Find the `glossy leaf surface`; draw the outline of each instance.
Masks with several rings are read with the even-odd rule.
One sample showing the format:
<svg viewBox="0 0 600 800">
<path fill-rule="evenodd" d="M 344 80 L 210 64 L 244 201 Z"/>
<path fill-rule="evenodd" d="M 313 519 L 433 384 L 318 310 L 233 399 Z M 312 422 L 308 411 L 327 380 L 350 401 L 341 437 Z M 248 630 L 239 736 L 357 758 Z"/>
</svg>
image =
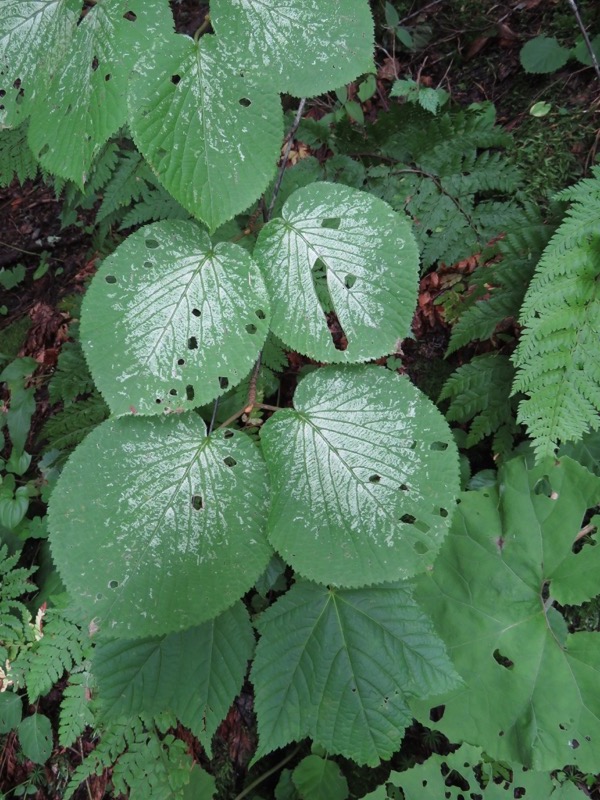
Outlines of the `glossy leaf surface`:
<svg viewBox="0 0 600 800">
<path fill-rule="evenodd" d="M 174 713 L 178 720 L 192 731 L 209 753 L 213 735 L 242 686 L 247 667 L 254 650 L 254 636 L 246 608 L 239 602 L 215 619 L 182 631 L 159 638 L 113 641 L 99 644 L 94 651 L 93 668 L 98 684 L 98 694 L 101 716 L 107 720 L 131 719 L 138 715 L 157 716 L 166 711 Z"/>
<path fill-rule="evenodd" d="M 187 36 L 177 35 L 159 40 L 154 48 L 137 66 L 129 97 L 129 122 L 135 142 L 167 190 L 192 214 L 206 223 L 211 231 L 248 207 L 267 186 L 274 174 L 279 156 L 282 136 L 282 113 L 278 96 L 248 81 L 222 53 L 215 36 L 205 36 L 197 43 Z"/>
<path fill-rule="evenodd" d="M 37 102 L 33 111 L 29 131 L 29 141 L 34 153 L 48 171 L 73 181 L 83 189 L 92 160 L 109 137 L 125 124 L 127 115 L 127 93 L 132 69 L 141 55 L 146 52 L 153 41 L 166 39 L 174 24 L 166 0 L 98 0 L 81 21 L 72 39 L 68 53 L 47 89 L 43 102 Z"/>
<path fill-rule="evenodd" d="M 587 509 L 600 501 L 600 479 L 566 457 L 559 461 L 548 460 L 531 470 L 521 458 L 510 461 L 499 474 L 499 486 L 464 493 L 451 530 L 430 574 L 418 578 L 416 597 L 432 618 L 447 644 L 451 658 L 466 685 L 462 690 L 436 699 L 431 705 L 445 704 L 445 712 L 437 725 L 451 740 L 477 741 L 493 758 L 515 761 L 538 770 L 558 768 L 569 762 L 585 771 L 595 769 L 600 731 L 600 636 L 597 632 L 568 634 L 566 623 L 553 604 L 583 602 L 599 593 L 600 547 L 585 546 L 577 555 L 571 549 Z M 428 719 L 429 705 L 418 704 L 417 712 L 422 720 Z"/>
<path fill-rule="evenodd" d="M 277 0 L 261 0 L 255 3 L 244 0 L 213 0 L 211 7 L 211 21 L 230 58 L 252 77 L 275 91 L 302 97 L 315 96 L 340 87 L 373 68 L 374 33 L 372 17 L 367 0 L 288 0 L 283 4 Z"/>
<path fill-rule="evenodd" d="M 263 272 L 272 302 L 272 330 L 289 347 L 316 360 L 330 362 L 358 362 L 377 358 L 395 351 L 398 343 L 409 334 L 417 296 L 418 252 L 408 219 L 395 212 L 387 203 L 364 192 L 344 186 L 321 182 L 299 189 L 285 202 L 281 218 L 274 219 L 262 229 L 253 255 Z M 336 338 L 332 324 L 332 311 L 341 330 Z"/>
<path fill-rule="evenodd" d="M 130 236 L 103 262 L 85 298 L 82 316 L 82 338 L 88 363 L 96 383 L 114 414 L 131 413 L 154 414 L 200 406 L 237 385 L 252 368 L 268 332 L 269 301 L 260 272 L 246 251 L 236 244 L 220 243 L 213 247 L 207 234 L 192 222 L 165 221 L 144 227 Z"/>
<path fill-rule="evenodd" d="M 399 746 L 405 726 L 411 722 L 406 700 L 409 695 L 423 696 L 456 685 L 456 675 L 430 622 L 413 600 L 409 589 L 404 584 L 388 584 L 380 587 L 337 591 L 300 580 L 258 619 L 258 627 L 261 634 L 251 676 L 255 688 L 259 733 L 259 757 L 292 741 L 310 736 L 331 753 L 341 754 L 362 764 L 376 765 L 380 759 L 389 758 Z"/>
<path fill-rule="evenodd" d="M 67 589 L 101 632 L 131 638 L 165 633 L 196 625 L 223 612 L 253 585 L 268 563 L 272 551 L 264 537 L 268 495 L 266 468 L 258 449 L 245 434 L 219 430 L 206 439 L 206 426 L 199 416 L 194 414 L 159 418 L 126 417 L 108 420 L 95 428 L 71 456 L 52 495 L 49 512 L 52 554 Z"/>
<path fill-rule="evenodd" d="M 447 530 L 459 487 L 457 452 L 450 429 L 434 404 L 405 378 L 376 366 L 322 368 L 302 379 L 294 395 L 294 409 L 279 411 L 262 427 L 261 438 L 274 489 L 268 535 L 272 544 L 299 573 L 315 581 L 344 586 L 357 586 L 412 576 L 431 565 Z"/>
</svg>

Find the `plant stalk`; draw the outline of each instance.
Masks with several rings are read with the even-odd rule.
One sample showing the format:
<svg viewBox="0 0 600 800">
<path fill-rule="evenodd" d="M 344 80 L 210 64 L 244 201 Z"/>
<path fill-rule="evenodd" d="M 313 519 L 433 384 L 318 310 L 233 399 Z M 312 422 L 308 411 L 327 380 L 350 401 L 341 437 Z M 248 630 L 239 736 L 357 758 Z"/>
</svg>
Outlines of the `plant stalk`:
<svg viewBox="0 0 600 800">
<path fill-rule="evenodd" d="M 600 80 L 600 66 L 587 31 L 580 14 L 575 0 L 567 0 L 575 16 L 583 37 L 586 47 L 588 51 L 598 79 Z"/>
</svg>

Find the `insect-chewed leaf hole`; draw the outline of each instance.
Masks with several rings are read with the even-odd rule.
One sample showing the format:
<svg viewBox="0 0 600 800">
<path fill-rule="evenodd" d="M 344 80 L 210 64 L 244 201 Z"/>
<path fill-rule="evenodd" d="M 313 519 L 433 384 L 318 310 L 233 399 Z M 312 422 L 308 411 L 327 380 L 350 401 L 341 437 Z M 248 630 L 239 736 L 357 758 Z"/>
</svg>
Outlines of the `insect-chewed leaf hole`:
<svg viewBox="0 0 600 800">
<path fill-rule="evenodd" d="M 239 99 L 239 104 L 243 107 L 247 107 L 251 106 L 252 102 L 251 100 L 245 97 L 243 97 Z"/>
<path fill-rule="evenodd" d="M 372 483 L 379 483 L 381 479 L 381 476 L 376 474 L 374 474 L 369 477 L 369 482 Z"/>
<path fill-rule="evenodd" d="M 229 379 L 226 377 L 218 377 L 220 388 L 224 390 L 228 388 L 229 384 Z"/>
<path fill-rule="evenodd" d="M 191 504 L 193 509 L 197 511 L 203 509 L 203 500 L 202 495 L 194 494 L 191 499 Z"/>
<path fill-rule="evenodd" d="M 408 486 L 404 483 L 401 483 L 403 484 L 400 484 L 399 489 L 406 492 L 410 491 Z"/>
<path fill-rule="evenodd" d="M 417 554 L 423 555 L 428 552 L 429 549 L 423 542 L 419 541 L 415 541 L 414 543 L 413 541 L 413 548 Z"/>
<path fill-rule="evenodd" d="M 6 90 L 2 89 L 0 89 L 0 98 L 2 98 L 6 96 Z"/>
<path fill-rule="evenodd" d="M 116 277 L 112 275 L 109 275 L 105 277 L 105 279 L 106 283 L 111 284 L 115 284 L 117 283 L 117 279 Z"/>
<path fill-rule="evenodd" d="M 416 519 L 413 515 L 406 513 L 400 517 L 400 521 L 406 524 L 412 524 L 414 523 Z"/>
<path fill-rule="evenodd" d="M 159 398 L 156 398 L 155 401 L 156 404 L 161 404 L 162 402 L 163 401 Z"/>
<path fill-rule="evenodd" d="M 49 144 L 46 143 L 40 150 L 37 155 L 38 159 L 42 157 L 48 152 L 50 148 Z"/>
<path fill-rule="evenodd" d="M 244 327 L 248 333 L 252 335 L 256 333 L 257 329 L 255 325 L 253 324 L 248 324 Z"/>
<path fill-rule="evenodd" d="M 512 669 L 514 666 L 514 662 L 510 659 L 502 654 L 497 648 L 493 653 L 493 657 L 496 662 L 503 667 L 507 669 Z"/>
<path fill-rule="evenodd" d="M 189 385 L 187 386 L 186 387 L 186 397 L 188 401 L 193 401 L 195 394 L 193 386 Z"/>
<path fill-rule="evenodd" d="M 224 438 L 227 439 L 233 438 L 235 432 L 229 429 L 225 431 L 223 435 Z"/>
<path fill-rule="evenodd" d="M 104 76 L 105 83 L 106 82 L 110 81 L 112 76 L 111 75 L 110 73 L 109 73 Z"/>
<path fill-rule="evenodd" d="M 441 720 L 444 715 L 445 711 L 445 705 L 440 705 L 435 707 L 430 710 L 429 717 L 430 721 L 437 722 Z"/>
<path fill-rule="evenodd" d="M 91 67 L 92 71 L 96 71 L 99 65 L 99 62 L 97 56 L 94 56 L 92 60 Z"/>
<path fill-rule="evenodd" d="M 191 312 L 193 316 L 198 317 L 202 316 L 201 315 L 201 313 L 199 309 L 195 308 L 193 308 Z"/>
<path fill-rule="evenodd" d="M 119 587 L 119 581 L 115 580 L 110 580 L 108 584 L 108 587 L 111 589 L 115 589 Z"/>
<path fill-rule="evenodd" d="M 580 744 L 578 740 L 577 739 L 573 739 L 568 742 L 568 743 L 571 748 L 575 749 L 579 748 Z"/>
<path fill-rule="evenodd" d="M 355 275 L 351 274 L 347 274 L 344 279 L 344 283 L 347 289 L 350 289 L 355 285 L 357 278 Z"/>
<path fill-rule="evenodd" d="M 429 449 L 433 451 L 444 451 L 449 447 L 448 443 L 439 441 L 435 441 L 430 444 L 430 445 Z"/>
<path fill-rule="evenodd" d="M 193 349 L 198 349 L 198 343 L 197 338 L 192 336 L 188 340 L 188 349 L 192 350 Z"/>
<path fill-rule="evenodd" d="M 150 268 L 153 266 L 153 262 L 152 262 L 148 260 L 143 262 L 143 266 L 146 268 Z"/>
<path fill-rule="evenodd" d="M 534 487 L 534 494 L 538 496 L 543 495 L 549 498 L 552 496 L 552 487 L 548 476 L 545 475 L 537 481 Z"/>
<path fill-rule="evenodd" d="M 441 507 L 437 512 L 441 518 L 446 518 L 448 517 L 448 513 L 447 509 Z M 434 511 L 435 513 L 435 508 Z"/>
<path fill-rule="evenodd" d="M 322 220 L 321 225 L 322 228 L 337 230 L 340 226 L 341 220 L 340 218 L 335 217 L 333 218 L 326 218 Z"/>
<path fill-rule="evenodd" d="M 102 593 L 97 593 L 95 598 L 97 602 L 98 601 L 100 601 L 104 598 L 103 597 Z"/>
<path fill-rule="evenodd" d="M 179 358 L 177 361 L 177 365 L 181 366 L 185 365 L 185 361 L 183 358 Z"/>
<path fill-rule="evenodd" d="M 146 247 L 149 249 L 155 249 L 159 247 L 159 242 L 154 239 L 150 238 L 145 240 Z"/>
<path fill-rule="evenodd" d="M 181 78 L 182 77 L 178 74 L 173 74 L 170 79 L 172 84 L 176 85 L 180 82 Z"/>
<path fill-rule="evenodd" d="M 231 467 L 236 466 L 237 462 L 233 457 L 229 456 L 228 456 L 223 459 L 223 461 L 227 467 Z"/>
<path fill-rule="evenodd" d="M 123 18 L 129 21 L 135 22 L 137 20 L 137 16 L 133 11 L 129 10 L 123 16 Z"/>
<path fill-rule="evenodd" d="M 169 394 L 172 396 L 177 396 L 177 390 L 173 388 L 169 390 Z"/>
<path fill-rule="evenodd" d="M 265 312 L 261 309 L 257 309 L 255 312 L 256 315 L 258 319 L 264 320 L 266 317 L 266 316 Z"/>
</svg>

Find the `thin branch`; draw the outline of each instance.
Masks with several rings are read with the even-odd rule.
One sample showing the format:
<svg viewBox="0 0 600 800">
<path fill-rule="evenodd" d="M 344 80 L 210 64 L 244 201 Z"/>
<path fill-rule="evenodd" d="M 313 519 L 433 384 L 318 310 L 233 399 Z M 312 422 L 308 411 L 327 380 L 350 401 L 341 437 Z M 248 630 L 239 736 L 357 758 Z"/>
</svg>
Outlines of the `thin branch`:
<svg viewBox="0 0 600 800">
<path fill-rule="evenodd" d="M 210 436 L 213 430 L 216 419 L 217 412 L 219 403 L 219 397 L 217 397 L 214 402 L 213 410 L 211 419 L 208 431 L 208 435 Z"/>
<path fill-rule="evenodd" d="M 446 1 L 444 0 L 433 0 L 433 1 L 424 6 L 416 11 L 399 20 L 399 25 L 400 25 L 430 9 Z"/>
<path fill-rule="evenodd" d="M 579 27 L 583 36 L 585 44 L 590 56 L 596 73 L 599 80 L 600 80 L 600 66 L 591 42 L 588 35 L 586 28 L 580 15 L 578 7 L 575 0 L 567 0 L 576 18 Z"/>
<path fill-rule="evenodd" d="M 256 405 L 257 387 L 257 381 L 261 365 L 262 357 L 262 349 L 259 354 L 256 362 L 249 382 L 248 397 L 246 405 L 244 409 L 244 413 L 250 414 L 255 406 Z"/>
<path fill-rule="evenodd" d="M 597 526 L 591 523 L 589 523 L 582 528 L 577 534 L 574 540 L 576 542 L 588 535 L 596 531 Z"/>
<path fill-rule="evenodd" d="M 294 136 L 299 126 L 306 102 L 306 98 L 301 98 L 295 118 L 287 138 L 287 144 L 285 149 L 276 183 L 273 192 L 271 200 L 265 215 L 265 223 L 270 220 L 277 197 L 280 190 L 289 155 L 293 144 Z"/>
<path fill-rule="evenodd" d="M 246 797 L 259 785 L 265 780 L 280 769 L 297 755 L 300 750 L 302 745 L 298 745 L 295 749 L 275 765 L 261 775 L 239 793 L 233 800 L 242 800 Z"/>
</svg>

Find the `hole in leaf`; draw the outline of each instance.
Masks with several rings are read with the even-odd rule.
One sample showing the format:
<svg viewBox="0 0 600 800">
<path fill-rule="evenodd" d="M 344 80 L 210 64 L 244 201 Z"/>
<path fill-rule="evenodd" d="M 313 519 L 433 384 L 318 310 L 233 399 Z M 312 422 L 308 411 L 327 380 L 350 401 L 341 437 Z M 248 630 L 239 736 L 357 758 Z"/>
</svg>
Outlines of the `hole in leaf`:
<svg viewBox="0 0 600 800">
<path fill-rule="evenodd" d="M 156 398 L 155 401 L 156 404 L 161 404 L 162 402 L 163 401 L 159 398 Z"/>
<path fill-rule="evenodd" d="M 118 282 L 117 281 L 116 277 L 112 275 L 109 275 L 105 277 L 105 279 L 106 283 L 111 284 L 115 284 Z"/>
<path fill-rule="evenodd" d="M 185 360 L 181 358 L 177 360 L 177 365 L 181 366 L 185 365 Z"/>
<path fill-rule="evenodd" d="M 514 666 L 514 662 L 510 659 L 502 654 L 497 648 L 493 653 L 493 657 L 496 662 L 503 667 L 507 669 L 512 669 Z"/>
<path fill-rule="evenodd" d="M 227 439 L 233 438 L 234 434 L 234 431 L 228 429 L 228 430 L 225 431 L 223 435 L 224 438 Z"/>
<path fill-rule="evenodd" d="M 379 483 L 382 477 L 376 474 L 374 474 L 369 477 L 369 482 L 372 483 Z"/>
<path fill-rule="evenodd" d="M 591 741 L 591 737 L 586 735 L 585 738 L 585 740 L 589 742 Z"/>
<path fill-rule="evenodd" d="M 17 90 L 19 90 L 21 87 L 21 80 L 22 79 L 18 78 L 13 82 L 13 88 Z"/>
<path fill-rule="evenodd" d="M 431 709 L 429 715 L 429 719 L 433 722 L 437 722 L 441 720 L 444 715 L 445 711 L 445 705 L 441 705 L 435 707 Z"/>
<path fill-rule="evenodd" d="M 154 239 L 150 238 L 145 240 L 146 247 L 149 249 L 155 249 L 159 247 L 159 242 Z"/>
<path fill-rule="evenodd" d="M 171 80 L 170 78 L 172 84 L 176 85 L 180 82 L 181 78 L 182 77 L 178 74 L 175 74 L 171 76 Z"/>
<path fill-rule="evenodd" d="M 444 508 L 440 508 L 439 511 L 439 516 L 443 518 L 447 518 L 448 516 L 448 511 Z"/>
<path fill-rule="evenodd" d="M 203 507 L 203 500 L 201 495 L 194 494 L 191 499 L 191 504 L 193 509 L 197 511 L 201 510 Z"/>
<path fill-rule="evenodd" d="M 534 494 L 538 496 L 543 495 L 551 499 L 552 493 L 552 488 L 547 474 L 537 481 L 534 487 Z"/>
<path fill-rule="evenodd" d="M 351 289 L 355 284 L 357 279 L 355 275 L 351 274 L 347 274 L 344 279 L 344 283 L 347 289 Z"/>
<path fill-rule="evenodd" d="M 356 687 L 352 687 L 351 689 L 352 693 L 356 693 L 357 689 L 356 691 Z"/>
<path fill-rule="evenodd" d="M 415 450 L 417 446 L 417 442 L 413 440 L 408 447 L 408 449 L 413 450 Z"/>
<path fill-rule="evenodd" d="M 413 516 L 409 514 L 404 514 L 401 518 L 400 516 L 400 521 L 406 524 L 412 524 L 415 522 L 416 518 Z"/>
<path fill-rule="evenodd" d="M 198 345 L 197 338 L 195 337 L 190 337 L 188 340 L 188 349 L 192 350 L 193 349 L 198 349 Z"/>
<path fill-rule="evenodd" d="M 244 327 L 248 333 L 252 335 L 256 333 L 257 329 L 255 325 L 253 324 L 248 324 Z"/>
<path fill-rule="evenodd" d="M 429 449 L 433 451 L 445 451 L 448 447 L 448 443 L 439 441 L 436 441 L 431 443 Z"/>
<path fill-rule="evenodd" d="M 3 89 L 0 89 L 0 98 L 1 98 L 5 97 L 6 93 L 7 92 Z"/>
<path fill-rule="evenodd" d="M 575 749 L 579 748 L 580 744 L 578 740 L 577 739 L 573 739 L 568 742 L 568 743 L 571 748 Z"/>
<path fill-rule="evenodd" d="M 189 385 L 187 386 L 186 387 L 186 397 L 188 401 L 193 401 L 195 394 L 193 387 L 193 386 Z"/>
<path fill-rule="evenodd" d="M 108 586 L 110 589 L 114 589 L 118 588 L 119 584 L 120 583 L 116 580 L 111 580 L 110 582 L 109 580 Z"/>
<path fill-rule="evenodd" d="M 265 313 L 262 309 L 259 309 L 255 311 L 255 313 L 258 319 L 264 320 L 266 318 L 266 314 Z"/>
<path fill-rule="evenodd" d="M 504 735 L 504 731 L 500 730 L 502 731 L 499 731 L 498 735 L 500 736 L 498 737 L 503 737 Z"/>
<path fill-rule="evenodd" d="M 239 104 L 244 107 L 248 107 L 252 105 L 251 100 L 245 97 L 243 97 L 239 99 Z"/>
<path fill-rule="evenodd" d="M 413 543 L 413 547 L 416 553 L 422 555 L 428 552 L 429 548 L 422 542 L 420 541 L 416 541 Z"/>
<path fill-rule="evenodd" d="M 229 379 L 226 377 L 218 377 L 220 388 L 224 390 L 228 388 L 229 384 Z"/>
<path fill-rule="evenodd" d="M 404 483 L 402 483 L 401 485 L 400 483 L 399 489 L 402 491 L 409 491 L 409 487 Z"/>
<path fill-rule="evenodd" d="M 201 313 L 199 309 L 195 308 L 193 308 L 191 312 L 193 316 L 198 317 L 202 316 L 201 315 Z"/>
<path fill-rule="evenodd" d="M 135 22 L 137 20 L 137 16 L 134 12 L 130 10 L 123 15 L 123 18 L 129 21 Z"/>
<path fill-rule="evenodd" d="M 229 456 L 223 459 L 223 460 L 226 466 L 231 467 L 236 466 L 237 462 L 233 457 Z"/>
<path fill-rule="evenodd" d="M 559 724 L 559 729 L 563 731 L 567 730 L 566 729 L 566 726 L 562 725 L 564 724 Z"/>
<path fill-rule="evenodd" d="M 92 71 L 96 71 L 99 65 L 99 62 L 97 57 L 95 55 L 92 60 L 92 62 L 91 67 Z"/>
<path fill-rule="evenodd" d="M 322 228 L 337 230 L 340 226 L 341 220 L 340 218 L 326 218 L 322 220 L 321 225 Z"/>
<path fill-rule="evenodd" d="M 170 395 L 172 396 L 176 396 L 177 394 L 177 390 L 175 389 L 171 389 L 169 392 Z"/>
<path fill-rule="evenodd" d="M 106 74 L 104 78 L 105 82 L 107 82 L 111 80 L 111 74 L 109 73 L 107 74 Z"/>
<path fill-rule="evenodd" d="M 99 601 L 103 599 L 103 595 L 101 593 L 97 593 L 96 596 L 96 601 Z"/>
</svg>

